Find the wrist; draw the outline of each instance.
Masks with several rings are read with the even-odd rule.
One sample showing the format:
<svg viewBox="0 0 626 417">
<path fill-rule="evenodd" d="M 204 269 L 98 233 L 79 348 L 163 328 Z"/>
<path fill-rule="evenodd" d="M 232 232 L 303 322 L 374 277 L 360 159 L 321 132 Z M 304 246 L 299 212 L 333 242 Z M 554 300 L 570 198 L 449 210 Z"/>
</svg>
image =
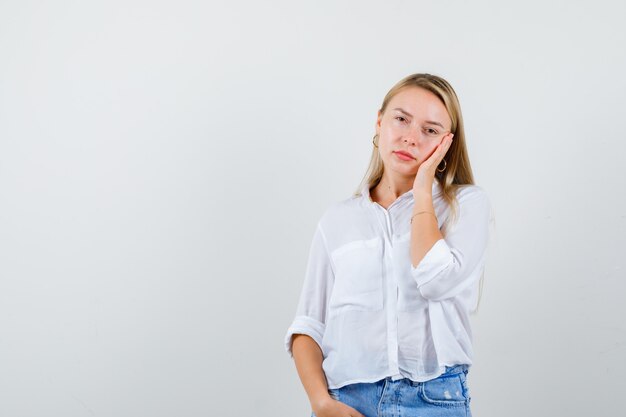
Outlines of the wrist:
<svg viewBox="0 0 626 417">
<path fill-rule="evenodd" d="M 417 211 L 413 213 L 410 219 L 410 224 L 412 224 L 415 217 L 419 215 L 427 215 L 431 217 L 436 221 L 438 220 L 436 215 L 433 211 L 429 210 L 423 210 L 421 211 Z"/>
<path fill-rule="evenodd" d="M 431 193 L 419 193 L 417 194 L 413 193 L 414 200 L 413 208 L 412 210 L 414 214 L 419 211 L 428 210 L 434 210 L 433 198 Z"/>
<path fill-rule="evenodd" d="M 316 395 L 315 397 L 311 398 L 311 402 L 310 400 L 312 410 L 317 413 L 317 411 L 326 407 L 328 403 L 333 401 L 334 400 L 330 395 L 329 393 L 324 393 L 320 395 Z"/>
<path fill-rule="evenodd" d="M 432 198 L 432 187 L 430 188 L 423 187 L 419 187 L 417 188 L 413 188 L 412 192 L 414 196 L 431 196 Z"/>
</svg>

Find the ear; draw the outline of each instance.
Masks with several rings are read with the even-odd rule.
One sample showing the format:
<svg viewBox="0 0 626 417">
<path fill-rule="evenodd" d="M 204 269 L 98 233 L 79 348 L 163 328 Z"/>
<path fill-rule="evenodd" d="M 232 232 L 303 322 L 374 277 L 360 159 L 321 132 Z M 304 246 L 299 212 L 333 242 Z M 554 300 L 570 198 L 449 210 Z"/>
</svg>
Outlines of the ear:
<svg viewBox="0 0 626 417">
<path fill-rule="evenodd" d="M 377 119 L 375 125 L 376 134 L 379 134 L 380 132 L 380 126 L 383 114 L 382 116 L 382 114 L 380 110 L 378 110 L 377 113 Z"/>
</svg>

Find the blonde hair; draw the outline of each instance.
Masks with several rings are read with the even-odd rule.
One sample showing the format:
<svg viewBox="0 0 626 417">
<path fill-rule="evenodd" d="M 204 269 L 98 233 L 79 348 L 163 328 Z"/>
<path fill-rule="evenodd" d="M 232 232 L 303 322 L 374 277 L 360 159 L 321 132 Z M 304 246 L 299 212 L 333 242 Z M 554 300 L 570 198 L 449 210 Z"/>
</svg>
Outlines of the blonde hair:
<svg viewBox="0 0 626 417">
<path fill-rule="evenodd" d="M 444 172 L 435 171 L 435 180 L 441 185 L 441 196 L 450 208 L 451 214 L 442 227 L 442 234 L 458 219 L 458 202 L 456 198 L 457 191 L 461 187 L 474 184 L 474 179 L 466 146 L 464 127 L 461 110 L 458 98 L 452 86 L 445 80 L 438 76 L 426 73 L 417 73 L 405 77 L 394 85 L 385 96 L 380 109 L 381 115 L 384 114 L 391 99 L 403 89 L 411 87 L 419 87 L 429 91 L 439 98 L 444 105 L 451 120 L 451 131 L 454 135 L 453 141 L 444 158 L 446 162 L 446 168 Z M 353 196 L 360 196 L 362 187 L 369 183 L 371 189 L 380 182 L 384 171 L 384 165 L 377 147 L 373 147 L 371 158 L 366 173 Z M 483 275 L 480 281 L 479 302 L 482 294 Z"/>
</svg>

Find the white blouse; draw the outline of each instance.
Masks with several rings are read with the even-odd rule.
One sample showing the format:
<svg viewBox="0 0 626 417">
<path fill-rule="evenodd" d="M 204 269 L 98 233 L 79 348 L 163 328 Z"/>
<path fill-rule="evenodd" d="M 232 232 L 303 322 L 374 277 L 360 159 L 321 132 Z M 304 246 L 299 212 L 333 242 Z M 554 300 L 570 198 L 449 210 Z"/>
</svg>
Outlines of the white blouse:
<svg viewBox="0 0 626 417">
<path fill-rule="evenodd" d="M 458 191 L 458 221 L 447 230 L 443 225 L 450 209 L 440 194 L 441 188 L 436 178 L 433 182 L 433 204 L 443 238 L 437 241 L 415 269 L 410 260 L 410 219 L 414 202 L 412 189 L 401 195 L 386 209 L 370 199 L 369 185 L 364 186 L 360 194 L 330 205 L 319 220 L 312 240 L 307 267 L 295 317 L 284 338 L 287 351 L 292 358 L 292 334 L 308 334 L 320 347 L 323 354 L 323 367 L 329 388 L 338 388 L 355 382 L 374 382 L 389 376 L 394 380 L 405 377 L 417 382 L 427 381 L 443 374 L 446 365 L 465 364 L 472 365 L 473 350 L 469 313 L 475 309 L 478 297 L 478 283 L 484 271 L 487 248 L 493 230 L 494 214 L 487 193 L 478 185 L 464 185 Z"/>
</svg>

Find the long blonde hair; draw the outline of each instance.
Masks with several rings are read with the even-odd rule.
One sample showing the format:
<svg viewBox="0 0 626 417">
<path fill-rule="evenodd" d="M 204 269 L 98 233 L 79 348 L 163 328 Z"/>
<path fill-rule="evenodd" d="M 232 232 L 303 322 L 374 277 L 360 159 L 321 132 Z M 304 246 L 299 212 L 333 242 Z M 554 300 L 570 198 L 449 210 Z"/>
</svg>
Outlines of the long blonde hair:
<svg viewBox="0 0 626 417">
<path fill-rule="evenodd" d="M 461 110 L 458 98 L 452 86 L 445 80 L 438 76 L 426 73 L 417 73 L 405 77 L 394 85 L 388 92 L 384 98 L 380 109 L 381 115 L 384 114 L 391 99 L 406 87 L 419 87 L 429 91 L 436 95 L 445 106 L 451 120 L 451 131 L 454 135 L 454 139 L 444 158 L 446 163 L 444 172 L 435 171 L 435 180 L 441 185 L 441 196 L 450 208 L 451 214 L 442 227 L 443 234 L 458 218 L 458 202 L 456 198 L 457 191 L 461 187 L 474 184 L 474 179 L 466 146 L 464 127 Z M 383 175 L 384 167 L 378 148 L 373 146 L 371 157 L 366 173 L 353 196 L 360 196 L 362 187 L 368 184 L 373 188 L 379 183 Z M 482 294 L 483 274 L 480 281 L 480 292 Z"/>
</svg>

